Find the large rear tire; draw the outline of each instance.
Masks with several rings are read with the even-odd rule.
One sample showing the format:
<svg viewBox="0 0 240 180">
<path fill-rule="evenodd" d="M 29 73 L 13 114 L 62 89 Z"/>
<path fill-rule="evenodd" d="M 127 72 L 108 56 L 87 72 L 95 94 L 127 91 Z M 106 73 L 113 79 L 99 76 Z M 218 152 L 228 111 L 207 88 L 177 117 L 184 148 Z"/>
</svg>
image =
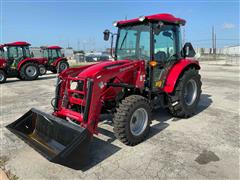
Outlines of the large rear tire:
<svg viewBox="0 0 240 180">
<path fill-rule="evenodd" d="M 38 64 L 31 62 L 29 62 L 25 64 L 21 67 L 20 71 L 20 75 L 23 80 L 33 80 L 37 79 L 40 73 L 39 72 L 39 68 Z"/>
<path fill-rule="evenodd" d="M 168 109 L 173 116 L 182 118 L 186 118 L 191 116 L 196 112 L 197 106 L 199 102 L 201 93 L 201 85 L 202 85 L 201 81 L 201 77 L 198 72 L 195 68 L 191 68 L 184 72 L 184 73 L 179 79 L 173 93 L 168 95 L 169 105 Z"/>
<path fill-rule="evenodd" d="M 150 105 L 148 100 L 142 96 L 136 95 L 131 95 L 122 100 L 122 101 L 117 109 L 113 119 L 114 128 L 113 128 L 115 136 L 124 144 L 132 146 L 137 144 L 141 142 L 145 139 L 149 132 L 151 119 L 151 110 Z"/>
<path fill-rule="evenodd" d="M 2 70 L 0 70 L 0 84 L 3 83 L 5 83 L 7 78 L 7 77 L 6 73 Z"/>
</svg>

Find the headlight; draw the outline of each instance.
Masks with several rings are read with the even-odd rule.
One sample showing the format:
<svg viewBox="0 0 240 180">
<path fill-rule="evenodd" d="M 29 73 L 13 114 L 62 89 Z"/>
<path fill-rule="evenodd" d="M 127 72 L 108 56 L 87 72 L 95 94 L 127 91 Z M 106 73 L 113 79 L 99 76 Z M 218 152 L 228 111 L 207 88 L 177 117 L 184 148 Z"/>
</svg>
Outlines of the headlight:
<svg viewBox="0 0 240 180">
<path fill-rule="evenodd" d="M 2 66 L 5 67 L 8 65 L 5 63 L 4 62 Z"/>
<path fill-rule="evenodd" d="M 98 85 L 100 89 L 104 88 L 104 83 L 101 81 Z"/>
<path fill-rule="evenodd" d="M 76 90 L 78 85 L 79 84 L 75 81 L 72 81 L 70 87 L 71 90 Z"/>
</svg>

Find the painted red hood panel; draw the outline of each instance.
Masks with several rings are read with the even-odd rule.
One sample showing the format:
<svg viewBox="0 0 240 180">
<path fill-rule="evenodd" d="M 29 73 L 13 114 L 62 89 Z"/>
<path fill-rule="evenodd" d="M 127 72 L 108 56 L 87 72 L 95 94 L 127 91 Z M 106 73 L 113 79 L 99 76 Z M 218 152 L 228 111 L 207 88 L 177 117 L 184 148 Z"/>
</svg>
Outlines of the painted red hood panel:
<svg viewBox="0 0 240 180">
<path fill-rule="evenodd" d="M 39 57 L 41 58 L 27 58 L 23 59 L 26 61 L 27 60 L 32 60 L 37 61 L 41 64 L 45 62 L 43 61 L 47 61 L 47 58 L 43 58 Z"/>
<path fill-rule="evenodd" d="M 119 60 L 117 61 L 106 61 L 98 63 L 95 64 L 81 71 L 78 75 L 78 76 L 83 78 L 95 76 L 94 75 L 97 73 L 103 70 L 108 67 L 114 66 L 119 64 L 120 65 L 128 63 L 133 61 L 127 60 Z"/>
</svg>

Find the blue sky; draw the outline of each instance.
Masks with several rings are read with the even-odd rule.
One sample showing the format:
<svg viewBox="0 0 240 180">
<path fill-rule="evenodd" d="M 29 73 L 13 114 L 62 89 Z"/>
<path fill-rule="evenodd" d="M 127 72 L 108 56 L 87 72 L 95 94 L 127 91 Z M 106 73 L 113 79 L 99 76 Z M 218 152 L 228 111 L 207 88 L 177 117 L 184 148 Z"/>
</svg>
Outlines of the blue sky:
<svg viewBox="0 0 240 180">
<path fill-rule="evenodd" d="M 2 0 L 1 5 L 1 43 L 16 41 L 28 41 L 34 46 L 49 45 L 53 44 L 65 47 L 69 46 L 82 49 L 94 49 L 101 50 L 111 45 L 103 41 L 103 30 L 108 28 L 112 31 L 117 31 L 112 25 L 113 21 L 125 19 L 126 16 L 129 19 L 144 15 L 148 15 L 160 13 L 171 13 L 178 17 L 186 19 L 187 23 L 185 27 L 186 40 L 191 41 L 195 46 L 202 47 L 211 47 L 211 29 L 214 24 L 217 36 L 217 46 L 220 47 L 231 45 L 239 44 L 239 1 L 225 0 L 212 0 L 191 1 L 187 0 L 183 1 L 179 0 L 172 1 L 168 0 L 162 1 L 150 1 L 105 0 L 85 1 L 81 0 L 67 1 L 35 0 L 37 1 L 19 0 Z"/>
</svg>

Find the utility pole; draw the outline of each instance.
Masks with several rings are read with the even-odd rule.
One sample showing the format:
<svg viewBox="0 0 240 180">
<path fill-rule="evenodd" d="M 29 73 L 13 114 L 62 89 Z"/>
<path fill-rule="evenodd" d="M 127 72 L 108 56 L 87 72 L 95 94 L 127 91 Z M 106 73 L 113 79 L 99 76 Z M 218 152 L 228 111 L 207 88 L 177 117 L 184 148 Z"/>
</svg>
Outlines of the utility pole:
<svg viewBox="0 0 240 180">
<path fill-rule="evenodd" d="M 215 48 L 214 52 L 216 55 L 217 44 L 216 46 L 217 41 L 216 40 L 216 33 L 215 31 L 214 40 L 215 41 L 214 44 Z"/>
<path fill-rule="evenodd" d="M 212 54 L 214 54 L 215 44 L 215 39 L 214 41 L 215 37 L 214 33 L 215 35 L 214 30 L 214 26 L 212 26 Z"/>
<path fill-rule="evenodd" d="M 80 41 L 78 39 L 77 44 L 77 50 L 80 50 Z"/>
</svg>

